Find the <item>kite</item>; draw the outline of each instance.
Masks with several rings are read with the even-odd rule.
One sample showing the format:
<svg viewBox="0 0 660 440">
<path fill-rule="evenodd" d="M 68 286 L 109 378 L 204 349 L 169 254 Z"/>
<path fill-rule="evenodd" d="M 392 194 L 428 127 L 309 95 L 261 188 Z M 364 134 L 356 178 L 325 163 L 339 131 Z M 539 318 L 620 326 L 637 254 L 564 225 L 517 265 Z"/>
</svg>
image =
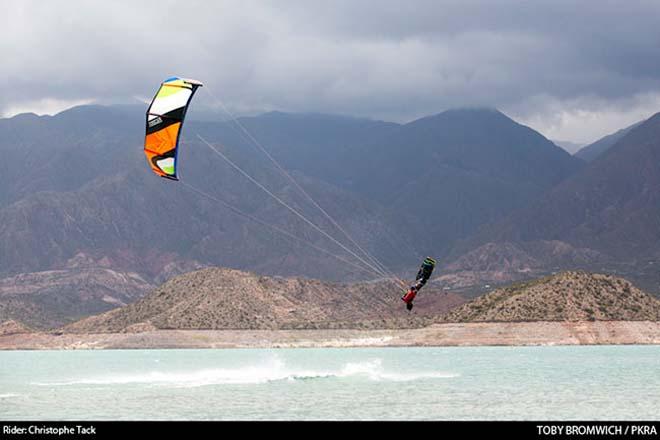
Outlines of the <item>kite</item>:
<svg viewBox="0 0 660 440">
<path fill-rule="evenodd" d="M 163 82 L 151 103 L 146 114 L 146 133 L 144 147 L 144 152 L 153 172 L 162 177 L 173 180 L 179 180 L 177 174 L 177 158 L 179 138 L 189 103 L 198 87 L 202 86 L 201 82 L 195 80 L 172 77 Z"/>
</svg>

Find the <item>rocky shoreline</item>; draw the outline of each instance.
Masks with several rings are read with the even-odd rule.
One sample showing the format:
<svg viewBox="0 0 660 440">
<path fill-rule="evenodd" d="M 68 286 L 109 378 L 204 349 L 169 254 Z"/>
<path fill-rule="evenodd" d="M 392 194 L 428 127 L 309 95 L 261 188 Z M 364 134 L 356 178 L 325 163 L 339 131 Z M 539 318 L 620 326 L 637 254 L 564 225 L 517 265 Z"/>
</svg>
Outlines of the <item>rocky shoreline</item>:
<svg viewBox="0 0 660 440">
<path fill-rule="evenodd" d="M 325 347 L 384 347 L 407 346 L 503 346 L 660 344 L 660 321 L 590 321 L 562 322 L 541 321 L 537 322 L 516 322 L 444 323 L 416 329 L 366 330 L 341 329 L 337 330 L 154 330 L 141 332 L 80 334 L 68 333 L 22 332 L 0 335 L 0 350 L 64 350 L 87 349 L 144 349 L 223 348 L 302 348 Z"/>
</svg>

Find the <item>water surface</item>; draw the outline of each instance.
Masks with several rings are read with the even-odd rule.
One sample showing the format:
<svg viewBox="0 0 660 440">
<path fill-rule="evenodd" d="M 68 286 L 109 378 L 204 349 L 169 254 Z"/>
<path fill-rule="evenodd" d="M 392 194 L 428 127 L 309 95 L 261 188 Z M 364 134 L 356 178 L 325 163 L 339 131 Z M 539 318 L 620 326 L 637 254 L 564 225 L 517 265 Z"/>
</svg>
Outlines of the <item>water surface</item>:
<svg viewBox="0 0 660 440">
<path fill-rule="evenodd" d="M 660 418 L 660 346 L 571 346 L 567 347 L 509 347 L 282 349 L 47 351 L 0 351 L 0 419 L 99 420 L 395 420 L 654 419 Z"/>
</svg>

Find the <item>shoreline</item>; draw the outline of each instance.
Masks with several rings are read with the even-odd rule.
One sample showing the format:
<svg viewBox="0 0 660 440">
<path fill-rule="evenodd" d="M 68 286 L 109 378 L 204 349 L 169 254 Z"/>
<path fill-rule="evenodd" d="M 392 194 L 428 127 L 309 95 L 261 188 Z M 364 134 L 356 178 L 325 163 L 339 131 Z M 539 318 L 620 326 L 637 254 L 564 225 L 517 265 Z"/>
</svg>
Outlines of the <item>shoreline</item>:
<svg viewBox="0 0 660 440">
<path fill-rule="evenodd" d="M 134 333 L 60 334 L 41 332 L 0 335 L 0 350 L 70 350 L 119 349 L 176 349 L 233 348 L 332 348 L 355 347 L 444 347 L 467 346 L 540 346 L 563 345 L 651 345 L 660 344 L 660 321 L 593 321 L 561 322 L 541 321 L 528 322 L 441 323 L 418 329 L 372 330 L 346 329 L 328 330 L 154 330 Z"/>
</svg>

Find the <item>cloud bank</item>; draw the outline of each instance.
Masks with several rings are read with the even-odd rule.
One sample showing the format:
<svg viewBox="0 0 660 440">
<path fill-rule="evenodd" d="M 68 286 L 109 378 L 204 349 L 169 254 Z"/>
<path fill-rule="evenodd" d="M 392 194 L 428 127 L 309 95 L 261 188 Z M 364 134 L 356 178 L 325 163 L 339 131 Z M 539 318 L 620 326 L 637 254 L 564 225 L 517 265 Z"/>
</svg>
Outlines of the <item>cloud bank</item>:
<svg viewBox="0 0 660 440">
<path fill-rule="evenodd" d="M 0 56 L 4 62 L 0 84 L 0 113 L 6 116 L 27 110 L 45 113 L 78 102 L 123 103 L 150 98 L 159 83 L 172 74 L 202 79 L 211 93 L 200 93 L 202 104 L 217 105 L 213 94 L 238 114 L 272 110 L 341 113 L 403 122 L 454 107 L 471 106 L 495 107 L 552 138 L 586 143 L 660 110 L 660 2 L 555 1 L 393 1 L 389 0 L 277 1 L 118 1 L 101 3 L 78 0 L 49 1 L 11 0 L 3 2 L 4 13 L 0 18 Z"/>
</svg>

